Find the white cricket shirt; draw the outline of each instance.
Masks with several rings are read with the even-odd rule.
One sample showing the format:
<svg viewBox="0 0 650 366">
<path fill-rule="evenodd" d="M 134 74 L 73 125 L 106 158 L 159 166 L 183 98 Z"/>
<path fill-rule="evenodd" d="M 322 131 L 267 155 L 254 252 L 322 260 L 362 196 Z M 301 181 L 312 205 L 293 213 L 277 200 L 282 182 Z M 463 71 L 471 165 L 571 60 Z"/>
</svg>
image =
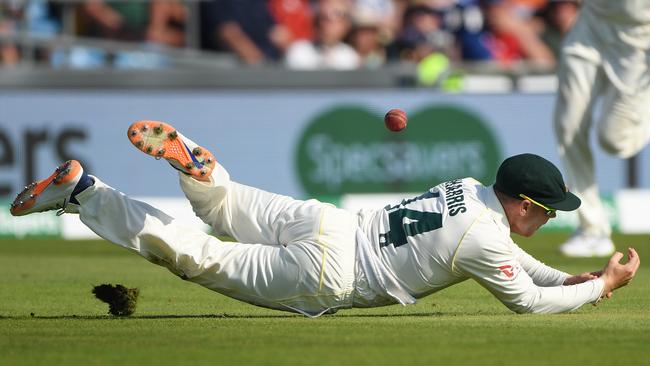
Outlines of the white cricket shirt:
<svg viewBox="0 0 650 366">
<path fill-rule="evenodd" d="M 487 188 L 471 177 L 440 184 L 422 195 L 379 210 L 363 210 L 359 213 L 361 230 L 366 236 L 382 264 L 407 292 L 415 298 L 419 298 L 470 278 L 474 279 L 510 309 L 518 313 L 555 313 L 569 311 L 598 300 L 604 288 L 604 280 L 598 279 L 571 286 L 562 285 L 568 274 L 545 265 L 522 250 L 511 240 L 509 225 L 502 207 L 491 186 Z M 387 302 L 386 296 L 376 298 L 376 303 L 382 304 Z"/>
</svg>

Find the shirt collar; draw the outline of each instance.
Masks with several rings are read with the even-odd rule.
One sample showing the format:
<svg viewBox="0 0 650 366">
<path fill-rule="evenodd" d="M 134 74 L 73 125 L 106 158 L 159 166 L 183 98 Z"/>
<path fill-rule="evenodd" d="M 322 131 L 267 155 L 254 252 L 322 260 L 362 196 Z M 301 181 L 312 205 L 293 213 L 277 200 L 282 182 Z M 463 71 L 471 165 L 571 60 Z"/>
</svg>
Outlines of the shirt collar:
<svg viewBox="0 0 650 366">
<path fill-rule="evenodd" d="M 492 185 L 484 188 L 483 193 L 481 198 L 486 206 L 491 212 L 494 218 L 496 223 L 500 226 L 500 228 L 506 231 L 509 236 L 510 234 L 510 228 L 508 220 L 503 207 L 496 194 L 494 190 L 494 186 Z"/>
</svg>

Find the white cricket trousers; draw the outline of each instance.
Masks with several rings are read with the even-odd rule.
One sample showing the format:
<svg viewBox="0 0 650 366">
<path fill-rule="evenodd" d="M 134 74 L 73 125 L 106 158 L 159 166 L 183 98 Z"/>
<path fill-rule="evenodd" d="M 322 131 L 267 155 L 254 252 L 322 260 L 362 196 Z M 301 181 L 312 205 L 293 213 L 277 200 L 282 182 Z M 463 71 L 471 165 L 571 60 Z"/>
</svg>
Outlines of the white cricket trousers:
<svg viewBox="0 0 650 366">
<path fill-rule="evenodd" d="M 315 200 L 302 201 L 260 190 L 230 181 L 228 173 L 218 164 L 214 169 L 211 183 L 202 183 L 180 173 L 180 183 L 195 212 L 203 221 L 212 226 L 217 234 L 232 236 L 238 242 L 224 242 L 195 228 L 184 227 L 163 212 L 145 203 L 132 199 L 96 179 L 95 185 L 78 194 L 80 220 L 102 238 L 136 252 L 151 262 L 165 267 L 178 276 L 230 297 L 253 304 L 270 308 L 298 312 L 308 316 L 316 316 L 342 308 L 351 307 L 355 278 L 355 234 L 358 224 L 356 215 Z"/>
<path fill-rule="evenodd" d="M 607 152 L 621 158 L 631 157 L 643 149 L 650 139 L 650 90 L 644 90 L 638 93 L 626 94 L 617 89 L 610 81 L 602 65 L 576 55 L 564 53 L 558 69 L 559 86 L 554 116 L 556 136 L 559 154 L 566 171 L 568 187 L 581 198 L 582 204 L 578 211 L 581 231 L 588 235 L 603 236 L 611 236 L 611 230 L 609 221 L 600 198 L 596 181 L 592 151 L 590 145 L 590 135 L 594 106 L 599 97 L 602 97 L 602 113 L 595 125 L 600 146 Z M 647 66 L 641 65 L 639 72 L 647 72 Z"/>
</svg>

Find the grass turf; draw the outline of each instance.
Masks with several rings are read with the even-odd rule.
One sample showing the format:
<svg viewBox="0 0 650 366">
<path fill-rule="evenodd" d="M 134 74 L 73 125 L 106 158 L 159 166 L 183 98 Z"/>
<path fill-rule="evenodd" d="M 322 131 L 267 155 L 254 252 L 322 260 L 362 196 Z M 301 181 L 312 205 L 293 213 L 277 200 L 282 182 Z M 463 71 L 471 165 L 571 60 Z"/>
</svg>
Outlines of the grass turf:
<svg viewBox="0 0 650 366">
<path fill-rule="evenodd" d="M 614 298 L 597 307 L 587 305 L 573 313 L 556 315 L 514 315 L 478 285 L 468 281 L 420 300 L 415 306 L 343 310 L 335 315 L 311 319 L 287 313 L 258 308 L 238 302 L 177 278 L 168 272 L 127 251 L 100 241 L 70 242 L 49 239 L 0 240 L 0 365 L 42 365 L 46 364 L 93 365 L 209 364 L 312 365 L 465 364 L 497 365 L 520 363 L 527 365 L 574 364 L 608 365 L 622 361 L 631 364 L 644 364 L 650 357 L 650 314 L 648 310 L 650 287 L 650 236 L 617 236 L 618 244 L 636 246 L 643 262 L 633 284 L 616 292 Z M 557 268 L 573 273 L 599 269 L 605 264 L 605 259 L 566 259 L 555 254 L 556 247 L 566 236 L 539 233 L 536 238 L 517 241 L 534 256 Z M 101 283 L 117 283 L 141 289 L 137 312 L 130 318 L 116 318 L 107 314 L 108 307 L 91 294 L 92 286 Z"/>
</svg>

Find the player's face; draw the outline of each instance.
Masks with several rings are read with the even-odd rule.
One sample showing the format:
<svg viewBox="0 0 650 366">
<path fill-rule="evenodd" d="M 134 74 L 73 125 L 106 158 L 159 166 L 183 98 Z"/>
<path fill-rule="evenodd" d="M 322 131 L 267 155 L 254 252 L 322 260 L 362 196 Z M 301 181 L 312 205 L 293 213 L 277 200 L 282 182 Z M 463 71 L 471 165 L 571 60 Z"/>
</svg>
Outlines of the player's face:
<svg viewBox="0 0 650 366">
<path fill-rule="evenodd" d="M 520 204 L 520 212 L 521 214 L 520 219 L 514 227 L 511 227 L 511 231 L 516 233 L 525 237 L 530 237 L 542 226 L 547 223 L 549 219 L 555 217 L 555 212 L 547 214 L 547 210 L 534 204 L 527 200 L 523 200 Z"/>
</svg>

